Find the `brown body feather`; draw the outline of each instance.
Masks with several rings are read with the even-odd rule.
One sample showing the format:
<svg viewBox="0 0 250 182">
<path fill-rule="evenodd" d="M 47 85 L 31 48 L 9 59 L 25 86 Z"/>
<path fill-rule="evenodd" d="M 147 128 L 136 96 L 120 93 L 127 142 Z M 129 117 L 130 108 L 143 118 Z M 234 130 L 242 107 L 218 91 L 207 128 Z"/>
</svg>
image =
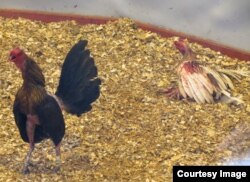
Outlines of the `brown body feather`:
<svg viewBox="0 0 250 182">
<path fill-rule="evenodd" d="M 40 68 L 39 67 L 33 60 L 29 59 L 27 59 L 25 63 L 25 69 L 22 73 L 23 80 L 23 84 L 21 88 L 18 91 L 16 95 L 16 100 L 21 104 L 20 109 L 21 107 L 21 112 L 25 114 L 34 114 L 34 108 L 42 102 L 46 95 L 47 94 L 45 88 L 45 79 Z"/>
</svg>

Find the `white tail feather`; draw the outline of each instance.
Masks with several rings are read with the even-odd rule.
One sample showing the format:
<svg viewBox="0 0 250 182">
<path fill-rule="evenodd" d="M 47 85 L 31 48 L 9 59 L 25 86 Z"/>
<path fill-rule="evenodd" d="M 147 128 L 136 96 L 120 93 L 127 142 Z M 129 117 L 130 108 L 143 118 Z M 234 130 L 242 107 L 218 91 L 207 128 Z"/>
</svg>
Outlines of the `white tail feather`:
<svg viewBox="0 0 250 182">
<path fill-rule="evenodd" d="M 228 104 L 236 104 L 237 105 L 245 103 L 244 102 L 241 98 L 237 97 L 228 96 L 226 95 L 222 95 L 220 98 L 220 102 Z"/>
<path fill-rule="evenodd" d="M 234 86 L 231 80 L 227 75 L 223 74 L 221 74 L 221 75 L 224 80 L 224 81 L 229 88 L 233 90 L 234 88 Z"/>
<path fill-rule="evenodd" d="M 238 81 L 240 81 L 241 77 L 249 77 L 250 75 L 250 71 L 242 70 L 236 70 L 222 69 L 218 69 L 218 72 L 223 73 L 234 78 Z"/>
<path fill-rule="evenodd" d="M 224 82 L 219 73 L 218 72 L 211 69 L 207 67 L 203 67 L 204 69 L 214 77 L 221 90 L 226 90 L 227 88 L 227 87 Z"/>
</svg>

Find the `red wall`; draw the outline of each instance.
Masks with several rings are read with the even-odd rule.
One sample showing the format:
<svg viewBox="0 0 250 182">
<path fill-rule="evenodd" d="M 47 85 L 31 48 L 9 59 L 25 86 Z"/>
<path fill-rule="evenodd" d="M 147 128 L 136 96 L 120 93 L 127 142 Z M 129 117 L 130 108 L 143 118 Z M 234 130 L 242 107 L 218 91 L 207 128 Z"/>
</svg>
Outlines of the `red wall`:
<svg viewBox="0 0 250 182">
<path fill-rule="evenodd" d="M 105 23 L 110 20 L 114 20 L 113 18 L 109 18 L 92 16 L 82 16 L 68 14 L 50 13 L 33 11 L 11 10 L 6 10 L 0 9 L 0 16 L 6 17 L 9 18 L 16 18 L 21 17 L 33 20 L 39 20 L 45 22 L 53 22 L 67 20 L 74 20 L 80 24 L 101 24 Z M 150 25 L 139 22 L 137 22 L 140 28 L 154 32 L 155 32 L 165 37 L 176 36 L 188 38 L 189 42 L 196 42 L 206 47 L 208 47 L 214 50 L 219 51 L 223 54 L 227 55 L 233 58 L 238 58 L 238 59 L 250 61 L 250 52 L 248 52 L 230 47 L 211 41 L 206 40 L 198 37 L 193 36 L 180 32 L 175 31 L 173 30 L 165 29 Z"/>
</svg>

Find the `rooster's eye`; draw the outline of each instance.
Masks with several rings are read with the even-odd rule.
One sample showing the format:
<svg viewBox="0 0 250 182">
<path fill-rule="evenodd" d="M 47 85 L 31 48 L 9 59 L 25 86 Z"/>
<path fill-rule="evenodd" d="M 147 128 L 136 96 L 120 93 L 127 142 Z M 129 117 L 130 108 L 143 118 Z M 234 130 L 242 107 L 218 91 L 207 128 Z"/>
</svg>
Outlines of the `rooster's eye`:
<svg viewBox="0 0 250 182">
<path fill-rule="evenodd" d="M 10 60 L 12 60 L 16 58 L 16 56 L 12 55 L 10 56 Z"/>
</svg>

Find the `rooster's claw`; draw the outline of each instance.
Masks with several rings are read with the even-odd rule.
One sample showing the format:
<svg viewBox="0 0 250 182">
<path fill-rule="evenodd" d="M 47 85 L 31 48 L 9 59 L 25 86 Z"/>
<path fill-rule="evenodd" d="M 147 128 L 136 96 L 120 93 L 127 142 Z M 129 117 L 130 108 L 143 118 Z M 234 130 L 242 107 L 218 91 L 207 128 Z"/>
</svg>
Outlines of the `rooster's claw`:
<svg viewBox="0 0 250 182">
<path fill-rule="evenodd" d="M 30 173 L 30 170 L 28 168 L 24 168 L 22 172 L 24 175 L 25 173 L 25 175 Z"/>
<path fill-rule="evenodd" d="M 60 167 L 56 166 L 58 167 L 56 167 L 53 169 L 54 173 L 56 173 L 60 171 Z"/>
</svg>

